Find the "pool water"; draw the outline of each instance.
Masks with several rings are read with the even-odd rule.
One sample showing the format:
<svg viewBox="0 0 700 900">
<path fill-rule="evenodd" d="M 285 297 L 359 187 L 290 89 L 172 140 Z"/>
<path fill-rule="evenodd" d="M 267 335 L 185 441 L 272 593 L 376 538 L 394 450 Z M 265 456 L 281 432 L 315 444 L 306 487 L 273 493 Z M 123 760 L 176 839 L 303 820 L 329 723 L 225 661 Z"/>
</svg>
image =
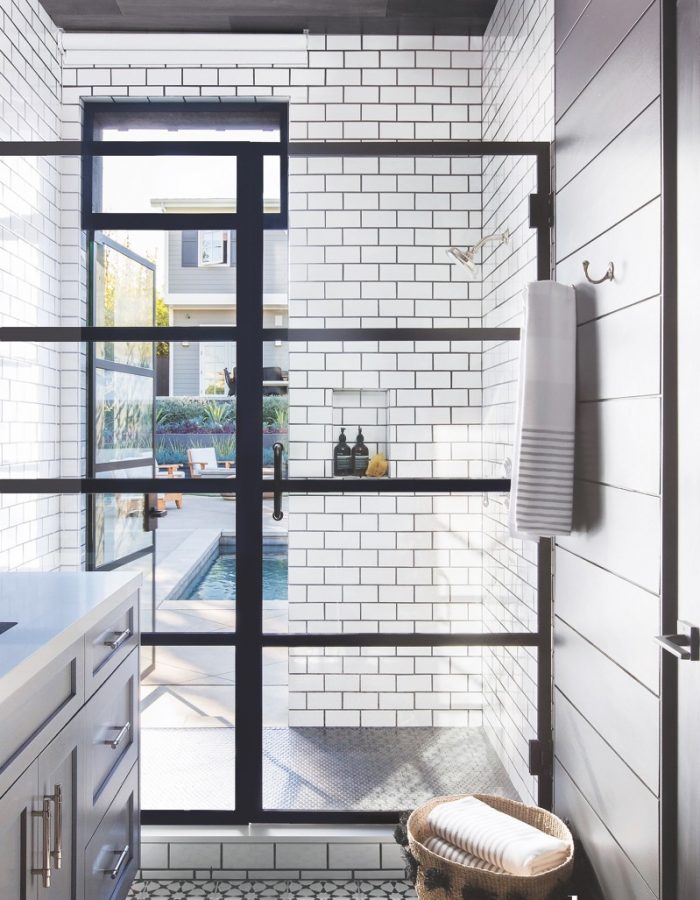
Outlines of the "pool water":
<svg viewBox="0 0 700 900">
<path fill-rule="evenodd" d="M 214 559 L 210 566 L 194 581 L 184 595 L 184 599 L 219 600 L 236 600 L 236 553 L 224 552 Z M 264 547 L 263 552 L 263 601 L 288 600 L 288 558 L 286 548 Z"/>
</svg>

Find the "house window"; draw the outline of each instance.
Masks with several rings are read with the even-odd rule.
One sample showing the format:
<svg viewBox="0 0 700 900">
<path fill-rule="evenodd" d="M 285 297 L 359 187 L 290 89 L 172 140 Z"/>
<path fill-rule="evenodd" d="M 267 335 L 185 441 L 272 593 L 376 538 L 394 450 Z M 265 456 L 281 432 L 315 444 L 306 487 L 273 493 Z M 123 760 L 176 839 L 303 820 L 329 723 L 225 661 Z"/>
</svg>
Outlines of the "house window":
<svg viewBox="0 0 700 900">
<path fill-rule="evenodd" d="M 218 230 L 198 231 L 198 265 L 202 267 L 222 265 L 227 265 L 229 256 L 228 252 L 229 240 L 229 235 L 228 231 Z"/>
<path fill-rule="evenodd" d="M 233 372 L 235 365 L 235 342 L 208 342 L 199 344 L 200 352 L 200 395 L 224 395 L 228 393 L 224 372 L 224 367 Z"/>
</svg>

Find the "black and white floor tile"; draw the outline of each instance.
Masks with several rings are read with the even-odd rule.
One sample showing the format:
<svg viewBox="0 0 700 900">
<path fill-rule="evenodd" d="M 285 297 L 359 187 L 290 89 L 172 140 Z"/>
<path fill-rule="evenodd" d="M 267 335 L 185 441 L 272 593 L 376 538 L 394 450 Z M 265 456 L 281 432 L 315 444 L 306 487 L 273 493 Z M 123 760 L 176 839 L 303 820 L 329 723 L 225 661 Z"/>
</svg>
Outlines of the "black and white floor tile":
<svg viewBox="0 0 700 900">
<path fill-rule="evenodd" d="M 409 882 L 397 881 L 328 881 L 322 880 L 312 881 L 267 880 L 253 881 L 136 881 L 127 900 L 153 900 L 158 897 L 167 900 L 189 900 L 194 897 L 209 900 L 306 900 L 385 900 L 414 900 L 415 893 Z"/>
</svg>

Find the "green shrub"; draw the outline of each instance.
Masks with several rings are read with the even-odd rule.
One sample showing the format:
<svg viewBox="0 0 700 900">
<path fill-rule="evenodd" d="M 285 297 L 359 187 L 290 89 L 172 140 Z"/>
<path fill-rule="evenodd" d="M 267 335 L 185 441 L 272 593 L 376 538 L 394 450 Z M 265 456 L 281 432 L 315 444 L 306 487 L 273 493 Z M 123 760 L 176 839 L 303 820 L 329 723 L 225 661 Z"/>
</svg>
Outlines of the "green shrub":
<svg viewBox="0 0 700 900">
<path fill-rule="evenodd" d="M 236 401 L 234 397 L 217 399 L 211 398 L 183 397 L 157 397 L 156 402 L 156 425 L 165 424 L 175 424 L 187 421 L 196 422 L 200 424 L 214 421 L 214 417 L 224 416 L 217 421 L 225 422 L 235 422 L 236 406 Z M 214 411 L 214 407 L 221 407 L 225 412 Z"/>
<path fill-rule="evenodd" d="M 288 396 L 263 396 L 263 422 L 264 426 L 269 426 L 278 425 L 276 426 L 286 425 L 288 409 Z"/>
</svg>

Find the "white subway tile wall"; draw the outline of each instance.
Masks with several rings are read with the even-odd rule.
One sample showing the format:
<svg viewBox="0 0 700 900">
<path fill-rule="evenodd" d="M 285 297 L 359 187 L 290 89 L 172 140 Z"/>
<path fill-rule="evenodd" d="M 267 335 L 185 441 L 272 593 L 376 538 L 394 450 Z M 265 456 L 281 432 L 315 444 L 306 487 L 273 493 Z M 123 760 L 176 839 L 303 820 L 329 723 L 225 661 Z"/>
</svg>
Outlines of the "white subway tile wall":
<svg viewBox="0 0 700 900">
<path fill-rule="evenodd" d="M 499 0 L 483 41 L 483 135 L 485 140 L 553 140 L 554 0 Z M 520 326 L 522 310 L 522 288 L 537 277 L 535 232 L 528 227 L 528 195 L 536 190 L 534 159 L 493 157 L 483 159 L 483 234 L 510 230 L 511 242 L 485 252 L 482 279 L 484 326 Z M 527 742 L 537 737 L 536 652 L 533 648 L 502 647 L 484 650 L 484 724 L 514 784 L 524 799 L 536 802 L 537 792 L 536 779 L 528 773 Z M 511 539 L 506 526 L 507 498 L 491 497 L 483 515 L 484 562 L 483 569 L 484 622 L 485 630 L 534 630 L 536 626 L 537 592 L 537 543 Z M 503 477 L 513 443 L 518 372 L 519 345 L 515 343 L 485 343 L 483 355 L 483 451 L 486 477 Z"/>
<path fill-rule="evenodd" d="M 61 162 L 55 157 L 0 157 L 0 326 L 65 324 L 61 292 L 62 264 L 62 227 Z M 63 472 L 62 459 L 75 447 L 80 413 L 73 385 L 75 346 L 16 342 L 0 344 L 0 476 L 18 478 L 55 477 Z M 60 137 L 61 61 L 55 26 L 37 0 L 0 0 L 0 140 L 51 140 Z M 0 497 L 0 568 L 55 570 L 72 558 L 75 535 L 70 532 L 74 498 L 6 494 Z"/>
<path fill-rule="evenodd" d="M 481 236 L 481 162 L 479 158 L 294 158 L 290 165 L 290 273 L 289 310 L 291 327 L 431 327 L 479 325 L 481 314 L 479 279 L 470 280 L 465 270 L 452 264 L 445 251 L 449 246 L 475 243 Z"/>
</svg>

